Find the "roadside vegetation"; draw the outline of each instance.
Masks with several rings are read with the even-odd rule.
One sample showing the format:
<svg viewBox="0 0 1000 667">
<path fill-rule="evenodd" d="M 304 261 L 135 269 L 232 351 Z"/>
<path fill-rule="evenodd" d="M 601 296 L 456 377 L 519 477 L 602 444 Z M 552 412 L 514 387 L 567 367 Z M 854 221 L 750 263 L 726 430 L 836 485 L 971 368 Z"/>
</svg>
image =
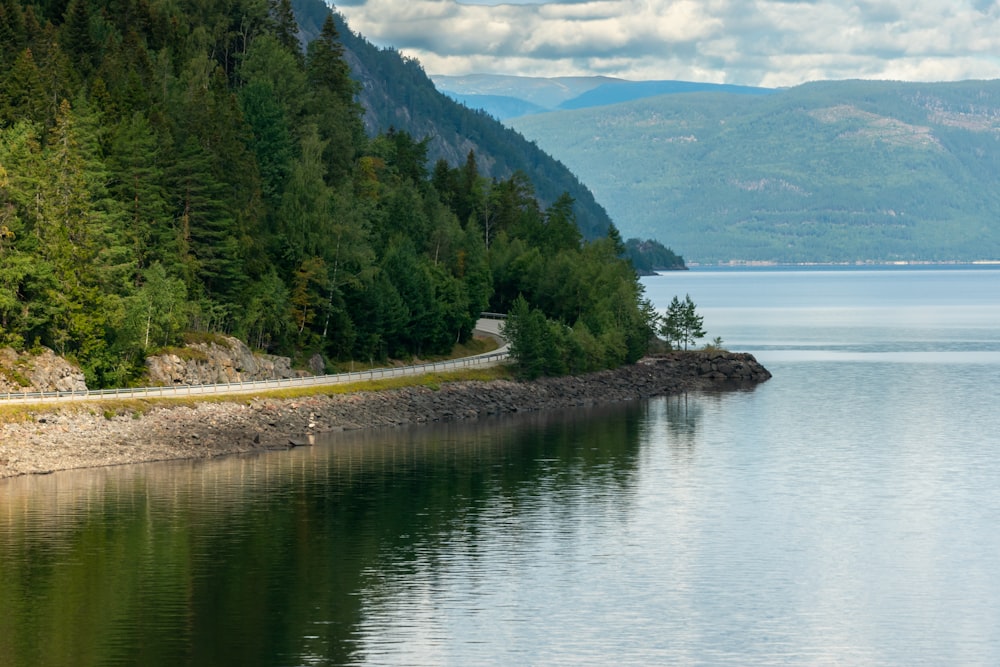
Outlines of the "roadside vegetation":
<svg viewBox="0 0 1000 667">
<path fill-rule="evenodd" d="M 476 381 L 486 382 L 514 378 L 513 367 L 504 365 L 482 368 L 473 368 L 400 377 L 370 380 L 324 386 L 263 390 L 251 394 L 207 395 L 126 399 L 105 398 L 76 402 L 48 403 L 0 403 L 0 423 L 35 421 L 39 415 L 55 412 L 102 414 L 107 420 L 123 416 L 138 418 L 154 408 L 163 407 L 193 406 L 203 403 L 248 403 L 261 399 L 294 399 L 315 396 L 331 396 L 362 392 L 384 391 L 409 387 L 425 387 L 436 391 L 448 383 Z"/>
<path fill-rule="evenodd" d="M 475 321 L 482 310 L 505 312 L 520 299 L 543 317 L 571 330 L 584 353 L 580 364 L 565 356 L 566 371 L 609 367 L 641 357 L 651 329 L 648 309 L 616 228 L 589 240 L 580 233 L 574 199 L 566 193 L 543 206 L 525 173 L 487 179 L 472 150 L 459 163 L 428 162 L 429 138 L 390 128 L 368 135 L 336 22 L 328 12 L 317 37 L 303 53 L 289 0 L 240 0 L 191 10 L 170 0 L 73 0 L 66 2 L 0 2 L 0 345 L 20 350 L 43 345 L 81 366 L 90 389 L 134 385 L 148 355 L 180 346 L 186 338 L 234 335 L 258 350 L 290 356 L 300 366 L 317 353 L 331 366 L 433 358 L 469 342 Z"/>
<path fill-rule="evenodd" d="M 689 294 L 682 300 L 675 295 L 664 313 L 657 313 L 648 301 L 641 299 L 640 319 L 628 330 L 634 335 L 630 338 L 612 335 L 594 336 L 587 325 L 587 319 L 581 317 L 572 328 L 563 321 L 547 318 L 540 309 L 531 307 L 524 298 L 516 300 L 511 308 L 503 330 L 511 345 L 510 349 L 516 375 L 525 379 L 556 375 L 582 373 L 634 362 L 647 352 L 660 352 L 691 349 L 707 335 L 703 325 L 704 319 Z M 718 336 L 705 345 L 705 349 L 722 350 L 723 340 Z"/>
</svg>

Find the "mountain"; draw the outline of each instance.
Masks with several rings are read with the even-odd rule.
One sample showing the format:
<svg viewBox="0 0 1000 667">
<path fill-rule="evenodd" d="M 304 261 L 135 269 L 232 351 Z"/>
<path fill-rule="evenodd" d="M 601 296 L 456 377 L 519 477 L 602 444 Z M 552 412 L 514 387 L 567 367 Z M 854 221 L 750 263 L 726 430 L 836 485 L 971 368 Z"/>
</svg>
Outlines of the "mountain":
<svg viewBox="0 0 1000 667">
<path fill-rule="evenodd" d="M 730 93 L 736 95 L 764 95 L 772 93 L 774 89 L 744 86 L 668 80 L 658 81 L 625 81 L 619 80 L 603 84 L 563 102 L 559 106 L 560 110 L 580 109 L 626 102 L 659 95 L 704 92 Z"/>
<path fill-rule="evenodd" d="M 541 114 L 509 120 L 509 124 L 567 164 L 593 191 L 614 218 L 623 236 L 654 237 L 668 242 L 690 262 L 766 261 L 775 262 L 936 261 L 1000 259 L 1000 81 L 921 83 L 842 81 L 812 83 L 759 96 L 723 91 L 660 95 L 615 105 Z"/>
<path fill-rule="evenodd" d="M 447 93 L 447 95 L 459 103 L 471 109 L 477 109 L 485 111 L 491 116 L 501 121 L 511 118 L 538 113 L 543 113 L 549 110 L 519 98 L 497 95 L 486 95 Z"/>
<path fill-rule="evenodd" d="M 419 139 L 428 138 L 428 158 L 431 164 L 442 158 L 451 165 L 464 164 L 470 151 L 474 150 L 480 174 L 501 180 L 507 179 L 516 171 L 525 172 L 543 206 L 551 206 L 565 191 L 574 199 L 577 224 L 586 239 L 604 236 L 611 224 L 611 219 L 592 194 L 569 169 L 520 135 L 483 111 L 471 109 L 440 93 L 417 61 L 403 56 L 393 49 L 378 48 L 348 27 L 341 16 L 335 13 L 335 19 L 352 77 L 360 83 L 359 101 L 364 108 L 364 121 L 367 134 L 372 135 L 391 129 L 402 130 Z M 313 40 L 330 8 L 320 0 L 296 0 L 292 4 L 300 29 L 300 40 Z M 575 92 L 569 81 L 558 84 Z"/>
<path fill-rule="evenodd" d="M 469 104 L 471 108 L 482 109 L 499 118 L 508 117 L 496 113 L 488 104 L 495 100 L 519 100 L 537 109 L 552 110 L 559 108 L 561 104 L 595 88 L 624 80 L 600 76 L 578 77 L 528 77 L 486 74 L 472 74 L 460 76 L 431 75 L 431 79 L 440 91 L 463 102 L 469 98 L 485 106 Z"/>
<path fill-rule="evenodd" d="M 700 92 L 724 92 L 736 94 L 770 94 L 774 89 L 732 85 L 667 80 L 661 81 L 631 81 L 603 76 L 543 78 L 480 74 L 461 76 L 431 75 L 432 80 L 441 92 L 473 109 L 480 109 L 501 120 L 562 109 L 579 109 L 618 103 L 664 94 Z"/>
</svg>

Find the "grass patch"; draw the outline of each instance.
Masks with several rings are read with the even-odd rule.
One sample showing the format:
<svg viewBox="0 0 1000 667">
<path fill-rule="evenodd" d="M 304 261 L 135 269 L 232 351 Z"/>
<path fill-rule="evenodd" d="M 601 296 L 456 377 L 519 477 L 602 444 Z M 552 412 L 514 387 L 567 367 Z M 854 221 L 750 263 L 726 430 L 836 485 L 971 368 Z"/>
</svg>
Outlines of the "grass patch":
<svg viewBox="0 0 1000 667">
<path fill-rule="evenodd" d="M 228 346 L 226 336 L 217 333 L 205 332 L 187 332 L 183 334 L 184 344 L 189 345 L 201 343 L 204 344 L 210 344 L 214 343 L 221 346 Z"/>
<path fill-rule="evenodd" d="M 504 365 L 484 368 L 461 369 L 456 371 L 428 373 L 416 376 L 410 376 L 369 380 L 318 387 L 292 387 L 285 389 L 270 390 L 253 394 L 253 396 L 273 398 L 299 398 L 320 395 L 332 396 L 369 391 L 382 391 L 410 387 L 426 387 L 436 391 L 443 385 L 450 382 L 469 381 L 490 381 L 513 378 L 510 368 Z M 227 397 L 223 396 L 213 397 L 219 401 L 245 399 L 246 395 Z"/>
<path fill-rule="evenodd" d="M 330 396 L 369 391 L 384 391 L 408 387 L 422 386 L 437 390 L 444 384 L 462 381 L 493 381 L 513 378 L 510 368 L 506 364 L 492 367 L 463 369 L 449 372 L 443 372 L 315 387 L 293 387 L 285 389 L 264 390 L 248 394 L 184 396 L 135 399 L 96 399 L 89 401 L 58 403 L 29 403 L 7 404 L 0 402 L 0 423 L 19 423 L 33 420 L 39 412 L 54 413 L 87 412 L 92 415 L 99 414 L 109 420 L 119 415 L 127 415 L 136 420 L 155 407 L 194 406 L 201 403 L 248 403 L 256 398 L 291 399 L 325 395 Z"/>
<path fill-rule="evenodd" d="M 209 355 L 201 349 L 189 347 L 171 347 L 160 348 L 153 356 L 170 355 L 174 355 L 183 360 L 188 361 L 204 362 L 209 360 Z"/>
<path fill-rule="evenodd" d="M 401 359 L 376 360 L 372 362 L 357 360 L 351 361 L 330 363 L 330 373 L 364 372 L 371 368 L 403 366 L 445 361 L 484 354 L 497 350 L 500 346 L 495 339 L 474 337 L 464 344 L 457 344 L 447 355 L 430 355 L 425 357 Z"/>
<path fill-rule="evenodd" d="M 13 368 L 9 368 L 5 366 L 0 366 L 0 376 L 6 379 L 10 383 L 22 387 L 29 387 L 31 384 L 29 380 L 17 370 Z"/>
</svg>

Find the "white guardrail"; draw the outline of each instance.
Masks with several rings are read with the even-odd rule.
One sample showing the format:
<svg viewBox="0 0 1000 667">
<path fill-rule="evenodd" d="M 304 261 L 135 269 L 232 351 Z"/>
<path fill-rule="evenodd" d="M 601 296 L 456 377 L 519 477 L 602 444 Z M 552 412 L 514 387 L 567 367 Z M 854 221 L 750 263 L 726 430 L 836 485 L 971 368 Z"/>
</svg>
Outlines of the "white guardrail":
<svg viewBox="0 0 1000 667">
<path fill-rule="evenodd" d="M 123 399 L 254 393 L 264 390 L 335 385 L 388 378 L 409 376 L 474 367 L 487 367 L 501 363 L 509 359 L 508 344 L 504 342 L 497 351 L 457 359 L 409 366 L 374 368 L 368 370 L 318 376 L 215 384 L 111 389 L 78 391 L 32 392 L 16 392 L 0 393 L 0 401 L 19 402 L 47 402 L 73 400 L 81 401 L 112 397 Z M 505 319 L 506 315 L 495 313 L 483 313 L 474 330 L 499 338 L 499 321 Z"/>
</svg>

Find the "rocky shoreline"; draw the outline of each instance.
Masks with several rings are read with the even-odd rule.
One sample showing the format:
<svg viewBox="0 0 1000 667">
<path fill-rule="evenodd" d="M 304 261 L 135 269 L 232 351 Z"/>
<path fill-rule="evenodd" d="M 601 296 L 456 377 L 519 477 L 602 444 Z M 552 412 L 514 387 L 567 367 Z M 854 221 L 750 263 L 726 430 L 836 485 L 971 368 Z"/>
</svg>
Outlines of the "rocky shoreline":
<svg viewBox="0 0 1000 667">
<path fill-rule="evenodd" d="M 197 404 L 193 406 L 160 404 L 142 413 L 103 414 L 79 405 L 37 411 L 29 420 L 0 425 L 0 478 L 70 469 L 189 458 L 203 458 L 307 444 L 311 436 L 336 431 L 429 422 L 476 419 L 481 416 L 612 403 L 699 390 L 750 387 L 772 376 L 752 355 L 719 351 L 696 351 L 658 355 L 616 370 L 525 382 L 504 381 L 443 383 L 439 389 L 415 387 L 340 395 L 319 395 L 295 399 L 257 398 Z"/>
</svg>

